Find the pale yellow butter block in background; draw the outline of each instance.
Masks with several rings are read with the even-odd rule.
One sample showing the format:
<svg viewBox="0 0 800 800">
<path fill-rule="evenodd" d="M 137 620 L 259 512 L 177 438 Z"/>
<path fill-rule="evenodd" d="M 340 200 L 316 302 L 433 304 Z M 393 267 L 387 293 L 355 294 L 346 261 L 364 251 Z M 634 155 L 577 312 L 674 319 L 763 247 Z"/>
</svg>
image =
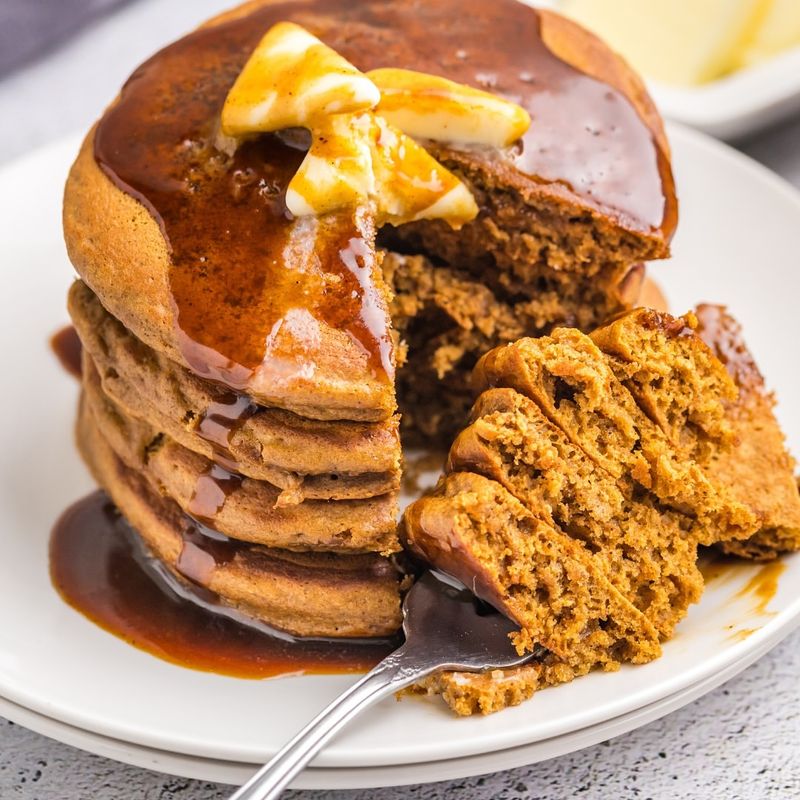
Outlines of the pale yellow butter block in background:
<svg viewBox="0 0 800 800">
<path fill-rule="evenodd" d="M 772 0 L 760 24 L 746 44 L 740 56 L 738 66 L 748 66 L 764 60 L 792 47 L 800 46 L 800 0 Z"/>
<path fill-rule="evenodd" d="M 771 0 L 565 0 L 562 10 L 605 40 L 645 76 L 667 83 L 689 85 L 703 83 L 726 74 L 738 66 L 743 48 L 749 43 L 772 4 Z M 785 0 L 790 4 L 800 5 L 800 0 Z"/>
</svg>

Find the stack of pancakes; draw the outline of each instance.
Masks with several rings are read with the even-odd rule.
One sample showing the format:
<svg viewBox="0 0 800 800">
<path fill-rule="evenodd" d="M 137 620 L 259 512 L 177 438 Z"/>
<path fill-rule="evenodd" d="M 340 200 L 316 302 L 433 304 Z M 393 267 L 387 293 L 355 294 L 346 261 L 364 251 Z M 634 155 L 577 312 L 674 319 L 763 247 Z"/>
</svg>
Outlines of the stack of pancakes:
<svg viewBox="0 0 800 800">
<path fill-rule="evenodd" d="M 286 631 L 315 636 L 381 636 L 399 627 L 402 578 L 393 565 L 401 453 L 397 415 L 427 442 L 461 427 L 471 401 L 469 374 L 480 356 L 495 345 L 566 322 L 586 326 L 636 302 L 644 261 L 666 256 L 676 220 L 676 202 L 663 126 L 641 83 L 620 59 L 587 32 L 559 16 L 508 0 L 491 4 L 446 0 L 421 5 L 380 0 L 262 1 L 237 7 L 157 54 L 138 69 L 84 143 L 67 183 L 63 218 L 68 251 L 81 279 L 70 293 L 70 310 L 86 353 L 78 436 L 81 451 L 97 479 L 157 557 L 179 576 L 213 590 L 221 600 Z M 251 137 L 232 148 L 219 138 L 220 108 L 243 66 L 267 29 L 285 19 L 302 25 L 362 71 L 391 66 L 428 72 L 516 99 L 535 120 L 526 137 L 508 148 L 425 145 L 469 187 L 480 209 L 476 219 L 456 232 L 437 219 L 378 229 L 370 206 L 297 219 L 286 211 L 285 190 L 304 158 L 307 141 L 295 131 Z"/>
<path fill-rule="evenodd" d="M 76 282 L 69 293 L 69 309 L 83 345 L 83 390 L 78 419 L 78 444 L 94 475 L 155 554 L 179 576 L 212 590 L 224 604 L 234 606 L 277 628 L 302 636 L 362 637 L 392 634 L 399 625 L 401 578 L 391 557 L 396 550 L 396 493 L 399 477 L 399 449 L 396 418 L 373 422 L 314 420 L 280 409 L 257 406 L 247 397 L 196 375 L 144 343 L 103 308 L 96 295 L 83 282 Z"/>
<path fill-rule="evenodd" d="M 651 311 L 634 311 L 647 261 L 667 257 L 678 208 L 663 125 L 641 82 L 622 60 L 589 33 L 560 16 L 513 1 L 251 0 L 164 49 L 137 70 L 84 143 L 67 183 L 63 213 L 67 247 L 80 279 L 70 290 L 69 309 L 85 350 L 77 442 L 95 477 L 150 549 L 175 575 L 275 628 L 301 636 L 381 637 L 399 629 L 401 596 L 410 581 L 397 567 L 401 547 L 396 528 L 401 458 L 399 424 L 429 445 L 460 431 L 438 490 L 414 503 L 405 519 L 405 543 L 418 557 L 464 580 L 519 623 L 519 649 L 542 645 L 547 654 L 517 670 L 478 676 L 442 674 L 425 683 L 460 713 L 496 710 L 591 669 L 650 660 L 702 589 L 696 547 L 716 543 L 735 553 L 763 559 L 800 546 L 800 503 L 771 400 L 731 318 L 713 306 L 676 320 Z M 220 110 L 245 63 L 270 27 L 286 19 L 299 24 L 363 72 L 386 67 L 420 71 L 514 99 L 533 119 L 529 130 L 509 148 L 420 141 L 473 194 L 479 214 L 457 231 L 438 218 L 382 225 L 373 203 L 300 218 L 289 213 L 285 193 L 309 149 L 307 131 L 290 129 L 229 141 L 220 132 Z"/>
</svg>

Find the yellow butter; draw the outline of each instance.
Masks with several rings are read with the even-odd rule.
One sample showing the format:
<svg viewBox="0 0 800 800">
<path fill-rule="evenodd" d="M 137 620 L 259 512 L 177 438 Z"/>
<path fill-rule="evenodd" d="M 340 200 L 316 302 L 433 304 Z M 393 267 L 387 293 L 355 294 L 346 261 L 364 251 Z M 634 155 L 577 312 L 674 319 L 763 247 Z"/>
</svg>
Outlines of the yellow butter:
<svg viewBox="0 0 800 800">
<path fill-rule="evenodd" d="M 416 138 L 463 144 L 476 144 L 501 147 L 510 145 L 526 132 L 531 122 L 528 112 L 518 105 L 495 95 L 437 76 L 403 69 L 385 68 L 366 73 L 382 93 L 376 112 L 397 128 Z"/>
<path fill-rule="evenodd" d="M 800 0 L 771 0 L 770 6 L 764 15 L 760 24 L 746 43 L 738 59 L 738 66 L 744 67 L 763 61 L 793 47 L 800 46 Z"/>
<path fill-rule="evenodd" d="M 367 112 L 359 115 L 334 115 L 314 129 L 311 148 L 288 187 L 286 198 L 287 207 L 294 216 L 319 216 L 350 207 L 371 204 L 376 212 L 378 224 L 388 222 L 399 224 L 424 219 L 443 219 L 456 228 L 474 218 L 478 211 L 474 198 L 464 184 L 412 139 L 375 114 Z"/>
<path fill-rule="evenodd" d="M 388 222 L 396 225 L 423 219 L 443 219 L 456 228 L 475 218 L 478 208 L 473 196 L 464 184 L 411 138 L 376 114 L 372 153 L 376 184 L 376 200 L 379 223 Z"/>
<path fill-rule="evenodd" d="M 312 132 L 312 144 L 298 170 L 287 187 L 286 204 L 289 211 L 296 217 L 327 214 L 339 209 L 366 204 L 376 191 L 372 165 L 371 142 L 373 122 L 370 114 L 334 114 L 318 122 Z"/>
<path fill-rule="evenodd" d="M 380 100 L 379 90 L 367 77 L 336 52 L 297 24 L 282 21 L 272 27 L 257 45 L 227 96 L 222 110 L 221 125 L 223 134 L 235 137 L 296 127 L 310 127 L 317 118 L 333 114 L 358 112 L 374 108 Z"/>
<path fill-rule="evenodd" d="M 772 0 L 566 0 L 563 11 L 604 39 L 646 76 L 666 83 L 688 85 L 700 84 L 720 77 L 736 68 L 740 60 L 742 50 L 763 19 Z"/>
<path fill-rule="evenodd" d="M 388 90 L 384 99 L 373 81 L 299 25 L 283 22 L 272 27 L 258 44 L 229 92 L 222 110 L 220 143 L 234 143 L 243 137 L 293 128 L 309 128 L 312 145 L 286 190 L 286 207 L 294 217 L 321 216 L 350 208 L 372 206 L 379 221 L 397 224 L 423 219 L 444 219 L 456 228 L 477 216 L 478 207 L 468 188 L 409 136 L 372 110 L 385 101 L 389 113 L 403 118 L 403 106 L 414 105 L 417 111 L 406 118 L 410 127 L 420 137 L 483 143 L 505 144 L 519 137 L 531 121 L 525 112 L 507 101 L 439 78 L 400 70 L 380 70 Z"/>
</svg>

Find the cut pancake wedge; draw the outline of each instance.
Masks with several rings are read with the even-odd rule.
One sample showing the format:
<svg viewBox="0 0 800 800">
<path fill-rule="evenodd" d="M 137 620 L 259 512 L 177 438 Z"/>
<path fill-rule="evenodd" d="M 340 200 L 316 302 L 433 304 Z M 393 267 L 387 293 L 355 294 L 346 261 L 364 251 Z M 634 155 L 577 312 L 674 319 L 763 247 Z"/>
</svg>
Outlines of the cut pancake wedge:
<svg viewBox="0 0 800 800">
<path fill-rule="evenodd" d="M 659 636 L 652 624 L 608 581 L 608 566 L 602 554 L 594 555 L 586 547 L 538 519 L 497 482 L 467 472 L 447 474 L 434 493 L 419 500 L 408 509 L 405 519 L 406 544 L 417 554 L 457 579 L 517 622 L 522 630 L 513 639 L 521 653 L 539 643 L 569 664 L 613 667 L 624 661 L 642 663 L 660 655 Z"/>
</svg>

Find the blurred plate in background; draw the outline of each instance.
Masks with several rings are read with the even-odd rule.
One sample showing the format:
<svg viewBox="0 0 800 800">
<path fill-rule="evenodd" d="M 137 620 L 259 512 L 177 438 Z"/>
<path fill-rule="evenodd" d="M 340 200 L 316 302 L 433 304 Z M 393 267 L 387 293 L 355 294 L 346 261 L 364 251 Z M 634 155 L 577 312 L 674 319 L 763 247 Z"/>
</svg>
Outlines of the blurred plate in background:
<svg viewBox="0 0 800 800">
<path fill-rule="evenodd" d="M 800 111 L 800 48 L 794 48 L 767 61 L 736 72 L 729 76 L 700 86 L 688 88 L 664 85 L 649 81 L 648 86 L 659 109 L 666 118 L 682 122 L 716 137 L 726 139 L 739 138 L 774 124 Z"/>
</svg>

